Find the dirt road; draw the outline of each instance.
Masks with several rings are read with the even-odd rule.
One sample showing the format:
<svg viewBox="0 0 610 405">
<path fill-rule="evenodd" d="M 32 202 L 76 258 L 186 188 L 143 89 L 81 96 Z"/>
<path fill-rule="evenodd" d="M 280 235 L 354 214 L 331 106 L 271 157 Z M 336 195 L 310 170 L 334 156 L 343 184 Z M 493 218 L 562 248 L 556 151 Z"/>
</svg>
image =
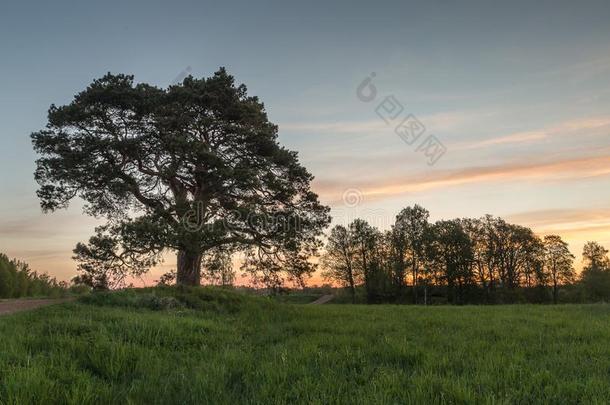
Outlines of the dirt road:
<svg viewBox="0 0 610 405">
<path fill-rule="evenodd" d="M 27 299 L 5 300 L 0 300 L 0 316 L 22 311 L 29 310 L 37 308 L 61 303 L 71 301 L 74 299 L 72 298 L 65 298 L 61 299 Z"/>
<path fill-rule="evenodd" d="M 333 299 L 334 299 L 334 295 L 330 294 L 326 295 L 324 295 L 319 298 L 316 300 L 310 303 L 310 305 L 321 305 L 327 303 Z"/>
</svg>

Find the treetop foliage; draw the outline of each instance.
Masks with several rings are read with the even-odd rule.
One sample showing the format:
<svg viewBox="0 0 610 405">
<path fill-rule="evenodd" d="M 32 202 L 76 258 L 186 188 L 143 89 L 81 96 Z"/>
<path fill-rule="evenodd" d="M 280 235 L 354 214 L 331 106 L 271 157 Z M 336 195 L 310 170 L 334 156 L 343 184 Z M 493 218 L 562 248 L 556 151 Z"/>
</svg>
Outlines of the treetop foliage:
<svg viewBox="0 0 610 405">
<path fill-rule="evenodd" d="M 416 205 L 400 211 L 393 226 L 383 233 L 359 218 L 347 226 L 337 225 L 330 232 L 323 259 L 324 277 L 349 288 L 354 302 L 357 288 L 364 287 L 368 302 L 401 302 L 428 303 L 445 300 L 451 303 L 546 302 L 558 302 L 562 290 L 575 284 L 578 280 L 573 264 L 575 258 L 570 252 L 567 244 L 557 235 L 538 236 L 529 228 L 509 223 L 500 218 L 490 216 L 437 221 L 430 224 L 428 210 Z M 579 297 L 572 297 L 573 301 L 610 299 L 610 267 L 607 255 L 608 251 L 594 241 L 584 247 L 585 268 L 579 282 L 586 288 L 578 291 Z M 594 283 L 607 285 L 594 291 Z"/>
</svg>

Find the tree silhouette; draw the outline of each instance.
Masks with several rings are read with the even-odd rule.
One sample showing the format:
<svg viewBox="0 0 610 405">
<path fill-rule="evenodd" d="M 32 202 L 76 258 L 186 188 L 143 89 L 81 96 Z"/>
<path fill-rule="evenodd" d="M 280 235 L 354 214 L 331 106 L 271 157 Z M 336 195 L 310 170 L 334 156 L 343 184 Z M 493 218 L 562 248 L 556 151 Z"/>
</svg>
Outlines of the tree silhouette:
<svg viewBox="0 0 610 405">
<path fill-rule="evenodd" d="M 357 265 L 357 257 L 358 247 L 349 229 L 341 225 L 337 225 L 331 230 L 326 247 L 326 251 L 322 258 L 322 261 L 324 270 L 323 275 L 326 279 L 338 282 L 343 286 L 348 287 L 351 295 L 352 303 L 356 302 L 356 293 L 355 286 L 360 283 L 363 276 Z"/>
<path fill-rule="evenodd" d="M 211 77 L 203 79 L 186 78 L 181 84 L 162 89 L 146 84 L 134 84 L 133 76 L 109 74 L 95 81 L 68 105 L 49 108 L 47 128 L 32 134 L 34 148 L 41 156 L 37 161 L 35 177 L 40 185 L 38 192 L 42 207 L 46 212 L 66 207 L 73 198 L 80 197 L 86 202 L 85 211 L 89 214 L 108 218 L 107 226 L 100 228 L 91 244 L 77 246 L 76 257 L 84 263 L 81 270 L 102 265 L 101 259 L 111 259 L 114 265 L 106 270 L 121 273 L 141 272 L 158 261 L 163 251 L 177 251 L 177 280 L 179 284 L 196 285 L 200 283 L 202 259 L 207 251 L 221 247 L 258 251 L 255 256 L 278 264 L 303 258 L 297 252 L 314 249 L 321 233 L 329 222 L 328 208 L 320 204 L 317 195 L 309 189 L 313 176 L 298 162 L 297 153 L 281 147 L 277 141 L 277 127 L 268 120 L 263 104 L 255 97 L 249 96 L 244 85 L 236 86 L 233 78 L 222 68 Z"/>
<path fill-rule="evenodd" d="M 473 250 L 473 245 L 468 235 L 464 230 L 459 220 L 453 220 L 451 221 L 437 221 L 430 229 L 430 234 L 426 248 L 426 253 L 429 265 L 439 273 L 443 274 L 442 278 L 448 288 L 450 302 L 461 304 L 464 299 L 465 289 L 473 283 L 472 264 L 474 259 Z"/>
<path fill-rule="evenodd" d="M 560 236 L 556 235 L 548 235 L 544 237 L 545 262 L 546 270 L 549 275 L 552 284 L 553 292 L 553 303 L 557 305 L 558 299 L 558 290 L 560 284 L 574 281 L 575 273 L 573 266 L 574 256 L 569 252 L 567 243 L 562 240 Z"/>
<path fill-rule="evenodd" d="M 596 242 L 587 242 L 584 247 L 582 253 L 584 264 L 583 270 L 581 276 L 582 282 L 587 298 L 596 301 L 610 299 L 610 261 L 608 258 L 608 250 Z"/>
<path fill-rule="evenodd" d="M 418 300 L 417 288 L 420 268 L 424 260 L 424 238 L 428 225 L 429 212 L 424 208 L 416 204 L 412 207 L 408 207 L 400 211 L 396 218 L 395 227 L 397 233 L 401 239 L 400 242 L 405 246 L 400 250 L 405 256 L 402 262 L 410 264 L 413 289 L 413 299 L 416 304 Z"/>
<path fill-rule="evenodd" d="M 380 237 L 379 231 L 371 226 L 365 221 L 361 219 L 355 219 L 349 226 L 349 232 L 355 247 L 355 264 L 358 268 L 357 273 L 362 275 L 367 294 L 367 301 L 375 301 L 376 290 L 375 292 L 377 273 L 379 269 L 379 265 L 377 251 L 377 247 Z"/>
</svg>

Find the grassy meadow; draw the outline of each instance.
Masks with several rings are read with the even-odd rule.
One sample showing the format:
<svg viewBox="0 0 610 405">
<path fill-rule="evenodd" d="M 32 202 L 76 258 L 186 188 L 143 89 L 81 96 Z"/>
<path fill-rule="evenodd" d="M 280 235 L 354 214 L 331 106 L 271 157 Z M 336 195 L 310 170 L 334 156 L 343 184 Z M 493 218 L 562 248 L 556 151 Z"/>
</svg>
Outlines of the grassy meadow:
<svg viewBox="0 0 610 405">
<path fill-rule="evenodd" d="M 206 403 L 223 404 L 246 403 L 554 403 L 605 403 L 610 397 L 610 305 L 535 306 L 531 305 L 442 307 L 334 305 L 312 306 L 291 304 L 214 289 L 178 290 L 168 288 L 94 295 L 78 301 L 0 318 L 0 404 L 53 403 Z"/>
</svg>

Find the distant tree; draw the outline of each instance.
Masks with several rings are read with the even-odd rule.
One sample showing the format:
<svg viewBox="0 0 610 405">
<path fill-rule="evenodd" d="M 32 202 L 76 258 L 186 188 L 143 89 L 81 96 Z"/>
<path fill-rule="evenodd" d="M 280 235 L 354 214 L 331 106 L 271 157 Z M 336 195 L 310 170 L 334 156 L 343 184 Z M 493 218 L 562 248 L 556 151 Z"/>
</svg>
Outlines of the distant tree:
<svg viewBox="0 0 610 405">
<path fill-rule="evenodd" d="M 486 291 L 488 302 L 491 302 L 491 299 L 498 285 L 501 284 L 499 273 L 500 261 L 496 254 L 497 251 L 502 251 L 500 247 L 502 243 L 501 238 L 499 238 L 496 230 L 498 225 L 503 220 L 494 217 L 490 215 L 486 215 L 478 221 L 480 221 L 478 229 L 482 232 L 481 237 L 477 242 L 481 244 L 476 248 L 480 250 L 479 255 L 483 267 L 487 274 L 487 291 Z"/>
<path fill-rule="evenodd" d="M 396 271 L 396 260 L 391 231 L 381 232 L 375 227 L 367 227 L 363 234 L 369 237 L 358 236 L 353 233 L 356 244 L 360 246 L 360 252 L 356 255 L 358 267 L 362 271 L 367 297 L 367 302 L 372 303 L 376 303 L 392 301 L 393 302 L 402 297 L 402 289 L 404 285 L 404 277 L 397 276 Z M 366 253 L 367 266 L 360 265 L 364 263 L 362 251 L 363 246 Z M 364 268 L 366 268 L 366 273 L 364 273 Z"/>
<path fill-rule="evenodd" d="M 12 298 L 15 285 L 15 281 L 17 269 L 16 268 L 6 255 L 0 253 L 0 298 Z"/>
<path fill-rule="evenodd" d="M 54 278 L 45 273 L 39 273 L 32 271 L 27 263 L 14 259 L 10 259 L 5 255 L 0 253 L 0 299 L 7 298 L 16 298 L 32 296 L 52 296 L 61 294 L 67 290 L 68 286 L 66 282 L 59 282 Z"/>
<path fill-rule="evenodd" d="M 581 281 L 588 299 L 595 301 L 604 300 L 610 300 L 610 261 L 608 258 L 608 250 L 596 242 L 588 242 L 583 249 L 583 257 L 584 265 L 581 277 Z"/>
<path fill-rule="evenodd" d="M 201 263 L 207 251 L 218 247 L 260 251 L 250 257 L 275 262 L 274 270 L 283 271 L 282 263 L 303 258 L 294 252 L 312 251 L 311 245 L 319 245 L 319 237 L 330 220 L 328 208 L 320 204 L 310 185 L 313 177 L 298 161 L 297 154 L 280 146 L 277 140 L 277 127 L 268 120 L 263 104 L 255 97 L 249 96 L 244 85 L 235 85 L 234 78 L 222 68 L 209 79 L 186 78 L 181 84 L 162 89 L 146 84 L 135 84 L 132 76 L 109 74 L 95 81 L 68 105 L 49 108 L 47 128 L 32 134 L 33 147 L 39 155 L 35 177 L 40 185 L 38 193 L 44 212 L 66 207 L 73 198 L 80 197 L 86 202 L 85 213 L 108 218 L 108 225 L 100 229 L 88 245 L 78 245 L 75 253 L 83 271 L 95 279 L 102 271 L 111 279 L 140 273 L 159 261 L 163 251 L 177 251 L 177 284 L 199 285 L 201 275 Z M 100 260 L 105 255 L 113 262 L 112 266 L 102 264 Z M 112 249 L 104 254 L 103 248 Z"/>
<path fill-rule="evenodd" d="M 357 273 L 362 275 L 364 284 L 367 294 L 367 299 L 369 302 L 377 300 L 375 297 L 378 293 L 378 273 L 380 269 L 377 246 L 380 241 L 380 232 L 362 219 L 355 219 L 349 226 L 349 230 L 355 249 L 355 265 L 358 268 Z"/>
<path fill-rule="evenodd" d="M 574 256 L 570 252 L 568 248 L 568 244 L 562 240 L 560 236 L 556 235 L 548 235 L 544 237 L 544 248 L 545 266 L 546 272 L 552 285 L 553 297 L 553 303 L 557 305 L 558 299 L 558 292 L 561 285 L 573 282 L 575 278 L 575 271 L 573 267 Z"/>
<path fill-rule="evenodd" d="M 401 298 L 404 294 L 407 270 L 407 263 L 405 237 L 404 229 L 392 224 L 391 229 L 385 233 L 384 238 L 387 244 L 388 266 L 389 277 L 395 294 L 397 298 Z"/>
<path fill-rule="evenodd" d="M 326 246 L 326 251 L 322 258 L 322 262 L 324 270 L 322 274 L 325 279 L 334 281 L 344 286 L 349 288 L 353 304 L 356 300 L 356 286 L 360 281 L 363 275 L 359 270 L 357 266 L 357 246 L 348 228 L 341 225 L 336 225 L 331 231 Z"/>
<path fill-rule="evenodd" d="M 584 266 L 583 271 L 605 271 L 610 269 L 610 261 L 608 257 L 608 250 L 596 242 L 588 242 L 584 245 L 582 256 L 583 256 Z"/>
<path fill-rule="evenodd" d="M 462 226 L 460 220 L 453 220 L 449 221 L 438 221 L 430 228 L 428 237 L 429 243 L 426 244 L 426 255 L 428 263 L 438 273 L 442 274 L 442 278 L 448 288 L 450 302 L 459 304 L 463 303 L 465 296 L 465 289 L 473 284 L 472 264 L 474 259 L 473 245 L 468 235 Z"/>
<path fill-rule="evenodd" d="M 494 280 L 493 270 L 490 264 L 489 257 L 487 231 L 484 219 L 477 219 L 465 218 L 460 220 L 462 228 L 469 238 L 472 244 L 473 255 L 472 268 L 472 273 L 475 281 L 484 289 L 485 293 L 486 301 L 490 303 L 491 297 L 491 287 Z"/>
<path fill-rule="evenodd" d="M 531 229 L 520 226 L 507 223 L 502 220 L 498 220 L 495 225 L 495 238 L 494 245 L 496 250 L 493 252 L 498 271 L 498 275 L 503 285 L 509 289 L 513 289 L 519 286 L 527 266 L 531 259 L 531 253 L 536 248 L 537 242 L 536 237 Z"/>
<path fill-rule="evenodd" d="M 409 263 L 411 270 L 411 277 L 412 281 L 414 302 L 417 303 L 418 299 L 417 289 L 420 269 L 424 259 L 424 242 L 426 230 L 429 225 L 428 223 L 429 213 L 426 209 L 416 204 L 412 207 L 405 208 L 396 216 L 395 228 L 404 246 L 402 252 L 405 256 L 402 262 Z"/>
<path fill-rule="evenodd" d="M 544 273 L 544 245 L 542 240 L 535 235 L 530 241 L 530 244 L 527 251 L 526 250 L 527 260 L 523 267 L 523 286 L 530 288 L 538 286 L 545 286 L 548 282 L 547 276 Z"/>
</svg>

